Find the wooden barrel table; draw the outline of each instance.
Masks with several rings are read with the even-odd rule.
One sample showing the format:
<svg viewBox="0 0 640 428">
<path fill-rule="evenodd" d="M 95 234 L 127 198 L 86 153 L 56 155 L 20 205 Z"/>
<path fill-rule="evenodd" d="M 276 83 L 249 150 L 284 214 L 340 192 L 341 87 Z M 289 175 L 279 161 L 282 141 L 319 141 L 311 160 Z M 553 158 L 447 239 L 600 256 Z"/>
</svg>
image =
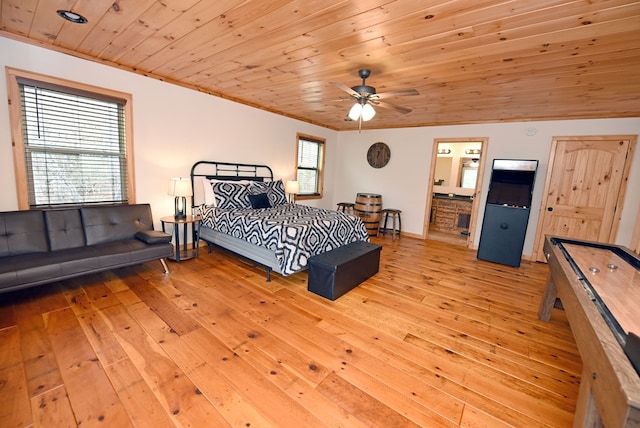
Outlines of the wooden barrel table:
<svg viewBox="0 0 640 428">
<path fill-rule="evenodd" d="M 354 209 L 356 214 L 360 217 L 365 225 L 369 236 L 377 236 L 381 217 L 382 203 L 382 198 L 380 194 L 358 193 L 357 195 Z"/>
</svg>

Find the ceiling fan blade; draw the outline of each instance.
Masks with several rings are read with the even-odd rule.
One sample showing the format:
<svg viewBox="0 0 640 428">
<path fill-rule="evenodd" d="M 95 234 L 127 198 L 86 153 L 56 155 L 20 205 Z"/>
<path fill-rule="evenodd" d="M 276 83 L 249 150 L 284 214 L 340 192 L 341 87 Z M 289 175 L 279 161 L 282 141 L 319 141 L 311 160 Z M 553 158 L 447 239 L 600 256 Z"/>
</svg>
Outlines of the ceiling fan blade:
<svg viewBox="0 0 640 428">
<path fill-rule="evenodd" d="M 370 100 L 369 102 L 375 105 L 385 108 L 394 110 L 400 113 L 405 114 L 409 113 L 413 110 L 412 109 L 400 106 L 390 103 L 384 101 L 374 100 Z"/>
<path fill-rule="evenodd" d="M 358 99 L 362 96 L 360 94 L 356 92 L 352 89 L 344 84 L 337 82 L 329 82 L 333 85 L 339 89 L 347 93 L 351 96 L 357 99 Z"/>
<path fill-rule="evenodd" d="M 377 99 L 381 99 L 400 96 L 412 96 L 419 95 L 418 91 L 414 89 L 407 89 L 409 90 L 387 91 L 389 92 L 378 93 L 372 96 L 376 98 Z"/>
</svg>

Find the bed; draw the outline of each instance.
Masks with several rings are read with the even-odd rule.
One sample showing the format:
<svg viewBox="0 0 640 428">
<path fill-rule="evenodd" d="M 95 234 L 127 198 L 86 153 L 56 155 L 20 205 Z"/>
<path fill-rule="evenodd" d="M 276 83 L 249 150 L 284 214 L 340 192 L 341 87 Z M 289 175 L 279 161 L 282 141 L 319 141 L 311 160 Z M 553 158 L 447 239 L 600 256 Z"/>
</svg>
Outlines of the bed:
<svg viewBox="0 0 640 428">
<path fill-rule="evenodd" d="M 193 191 L 192 211 L 203 218 L 199 230 L 199 238 L 207 243 L 210 251 L 213 245 L 224 248 L 265 268 L 268 282 L 272 271 L 285 276 L 304 270 L 310 257 L 356 241 L 370 241 L 364 224 L 359 217 L 342 212 L 312 207 L 288 202 L 284 190 L 284 185 L 281 180 L 274 180 L 271 168 L 265 165 L 244 164 L 209 161 L 199 161 L 191 167 L 191 179 Z"/>
</svg>

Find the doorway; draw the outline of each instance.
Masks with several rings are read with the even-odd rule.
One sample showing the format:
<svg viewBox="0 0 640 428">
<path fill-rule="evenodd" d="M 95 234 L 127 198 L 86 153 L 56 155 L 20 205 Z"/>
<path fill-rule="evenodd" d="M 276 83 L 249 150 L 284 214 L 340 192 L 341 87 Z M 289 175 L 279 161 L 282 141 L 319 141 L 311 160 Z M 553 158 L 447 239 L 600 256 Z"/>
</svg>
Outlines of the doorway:
<svg viewBox="0 0 640 428">
<path fill-rule="evenodd" d="M 483 154 L 487 150 L 488 138 L 443 138 L 435 139 L 431 165 L 431 171 L 428 189 L 428 197 L 423 230 L 423 236 L 427 239 L 431 239 L 469 247 L 473 246 L 478 209 L 477 196 L 480 192 L 485 163 Z"/>
<path fill-rule="evenodd" d="M 631 157 L 627 155 L 634 150 L 637 136 L 597 136 L 581 137 L 557 137 L 553 138 L 535 241 L 535 259 L 542 262 L 546 261 L 543 248 L 545 235 L 554 235 L 569 238 L 607 243 L 614 243 L 618 227 L 622 206 L 630 169 Z"/>
</svg>

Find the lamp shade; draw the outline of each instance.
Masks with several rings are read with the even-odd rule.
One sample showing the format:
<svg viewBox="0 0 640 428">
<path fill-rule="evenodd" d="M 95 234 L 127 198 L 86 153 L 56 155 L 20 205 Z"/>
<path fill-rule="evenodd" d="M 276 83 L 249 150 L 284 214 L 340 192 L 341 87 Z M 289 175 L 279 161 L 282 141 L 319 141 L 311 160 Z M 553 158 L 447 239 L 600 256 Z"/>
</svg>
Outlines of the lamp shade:
<svg viewBox="0 0 640 428">
<path fill-rule="evenodd" d="M 171 178 L 169 186 L 168 194 L 172 196 L 192 196 L 192 189 L 190 179 L 186 178 Z"/>
<path fill-rule="evenodd" d="M 375 115 L 376 113 L 374 109 L 371 104 L 367 103 L 362 107 L 362 111 L 361 113 L 363 122 L 364 121 L 368 121 L 372 119 Z"/>
<path fill-rule="evenodd" d="M 349 118 L 355 121 L 358 120 L 362 111 L 362 105 L 358 102 L 351 107 L 351 108 L 348 114 Z"/>
<path fill-rule="evenodd" d="M 363 122 L 364 121 L 369 121 L 374 117 L 376 113 L 372 105 L 364 100 L 359 100 L 361 101 L 355 103 L 351 108 L 348 114 L 349 118 L 355 121 L 361 118 Z"/>
<path fill-rule="evenodd" d="M 285 192 L 287 193 L 288 197 L 288 201 L 291 203 L 295 203 L 295 198 L 297 194 L 298 194 L 300 190 L 300 186 L 298 181 L 292 180 L 288 180 L 285 185 Z"/>
<path fill-rule="evenodd" d="M 299 182 L 294 180 L 288 180 L 286 183 L 285 188 L 285 192 L 289 194 L 295 194 L 299 193 L 300 189 Z"/>
</svg>

